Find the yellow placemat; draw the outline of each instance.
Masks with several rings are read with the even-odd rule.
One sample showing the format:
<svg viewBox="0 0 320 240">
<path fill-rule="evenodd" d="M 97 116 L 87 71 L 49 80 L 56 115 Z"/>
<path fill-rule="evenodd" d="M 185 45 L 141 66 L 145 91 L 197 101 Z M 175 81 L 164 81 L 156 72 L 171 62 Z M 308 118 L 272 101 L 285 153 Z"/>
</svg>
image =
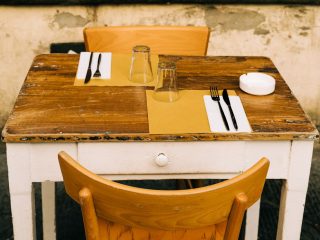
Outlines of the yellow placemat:
<svg viewBox="0 0 320 240">
<path fill-rule="evenodd" d="M 84 84 L 84 79 L 79 79 L 75 78 L 74 86 L 153 86 L 155 85 L 157 69 L 159 60 L 158 55 L 151 55 L 151 62 L 154 79 L 153 81 L 146 84 L 132 83 L 134 82 L 129 81 L 129 74 L 131 62 L 131 54 L 116 54 L 112 53 L 111 72 L 111 79 L 103 79 L 93 78 L 86 84 Z"/>
<path fill-rule="evenodd" d="M 149 129 L 150 134 L 172 134 L 195 133 L 211 133 L 210 129 L 207 115 L 203 97 L 205 95 L 210 95 L 209 90 L 185 90 L 179 91 L 179 99 L 175 102 L 170 103 L 160 102 L 154 99 L 152 90 L 146 90 Z M 236 95 L 235 91 L 228 90 L 229 95 Z"/>
</svg>

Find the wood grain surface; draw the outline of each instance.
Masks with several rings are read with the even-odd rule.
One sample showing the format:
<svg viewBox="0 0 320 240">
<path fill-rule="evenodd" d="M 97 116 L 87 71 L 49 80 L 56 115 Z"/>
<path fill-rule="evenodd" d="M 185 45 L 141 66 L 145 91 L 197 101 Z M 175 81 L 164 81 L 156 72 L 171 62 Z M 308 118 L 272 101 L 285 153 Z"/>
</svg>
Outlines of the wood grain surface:
<svg viewBox="0 0 320 240">
<path fill-rule="evenodd" d="M 186 190 L 152 190 L 133 187 L 114 182 L 94 174 L 82 166 L 65 152 L 59 152 L 59 162 L 67 194 L 81 206 L 87 239 L 132 240 L 136 239 L 171 240 L 204 240 L 215 239 L 217 229 L 221 230 L 221 223 L 224 227 L 225 233 L 224 240 L 234 240 L 238 239 L 243 218 L 245 211 L 257 201 L 261 196 L 269 166 L 269 160 L 265 158 L 260 159 L 255 165 L 243 173 L 231 179 L 209 186 Z M 127 236 L 117 237 L 122 235 L 120 229 Z M 106 229 L 100 232 L 99 228 Z M 104 224 L 98 221 L 103 220 Z M 124 227 L 119 229 L 119 225 Z M 215 225 L 218 225 L 216 230 Z"/>
<path fill-rule="evenodd" d="M 79 87 L 73 86 L 79 55 L 57 54 L 38 55 L 34 60 L 20 92 L 16 102 L 2 133 L 2 137 L 5 142 L 76 142 L 99 141 L 200 141 L 223 140 L 281 140 L 304 139 L 314 140 L 318 138 L 318 131 L 304 112 L 298 102 L 270 59 L 263 57 L 202 57 L 180 56 L 160 56 L 160 61 L 175 61 L 177 65 L 178 83 L 180 89 L 209 89 L 210 85 L 215 85 L 220 89 L 226 88 L 231 90 L 235 90 L 240 97 L 252 128 L 253 133 L 218 133 L 178 134 L 155 135 L 149 134 L 145 89 L 153 89 L 149 87 Z M 266 96 L 255 96 L 247 94 L 239 89 L 239 75 L 254 71 L 262 72 L 272 75 L 276 80 L 276 89 L 273 94 Z"/>
</svg>

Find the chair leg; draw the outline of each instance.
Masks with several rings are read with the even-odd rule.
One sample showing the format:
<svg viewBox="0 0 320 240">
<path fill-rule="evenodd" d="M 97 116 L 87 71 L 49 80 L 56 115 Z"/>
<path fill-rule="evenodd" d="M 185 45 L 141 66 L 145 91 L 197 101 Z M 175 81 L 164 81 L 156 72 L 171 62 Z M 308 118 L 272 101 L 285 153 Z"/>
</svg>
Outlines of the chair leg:
<svg viewBox="0 0 320 240">
<path fill-rule="evenodd" d="M 194 179 L 193 181 L 192 179 L 192 184 L 193 188 L 196 188 L 203 187 L 207 184 L 205 184 L 205 180 L 201 179 Z"/>
<path fill-rule="evenodd" d="M 176 186 L 178 187 L 175 187 L 179 190 L 187 189 L 187 184 L 185 179 L 177 179 L 176 182 Z"/>
<path fill-rule="evenodd" d="M 177 182 L 177 189 L 181 190 L 186 189 L 190 189 L 197 188 L 205 186 L 205 184 L 204 180 L 200 179 L 192 179 L 194 180 L 186 179 L 178 179 Z"/>
</svg>

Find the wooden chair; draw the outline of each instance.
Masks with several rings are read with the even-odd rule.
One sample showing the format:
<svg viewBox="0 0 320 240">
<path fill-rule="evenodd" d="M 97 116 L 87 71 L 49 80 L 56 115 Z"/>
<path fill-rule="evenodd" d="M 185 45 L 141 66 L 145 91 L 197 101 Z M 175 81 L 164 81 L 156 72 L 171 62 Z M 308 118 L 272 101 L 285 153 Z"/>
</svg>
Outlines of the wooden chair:
<svg viewBox="0 0 320 240">
<path fill-rule="evenodd" d="M 146 45 L 151 48 L 151 52 L 155 54 L 182 55 L 194 55 L 202 56 L 206 55 L 209 36 L 209 27 L 204 27 L 164 26 L 118 26 L 116 27 L 90 27 L 84 29 L 84 37 L 86 49 L 88 51 L 106 52 L 127 53 L 131 53 L 133 46 L 138 45 Z"/>
<path fill-rule="evenodd" d="M 128 186 L 105 179 L 84 168 L 64 152 L 59 152 L 59 161 L 67 193 L 77 202 L 81 205 L 84 224 L 87 240 L 99 239 L 118 240 L 143 240 L 147 239 L 156 240 L 210 240 L 214 239 L 233 240 L 238 239 L 242 221 L 245 211 L 260 198 L 270 162 L 266 158 L 262 159 L 251 168 L 242 174 L 234 178 L 220 183 L 205 187 L 187 190 L 156 190 L 144 189 Z"/>
</svg>

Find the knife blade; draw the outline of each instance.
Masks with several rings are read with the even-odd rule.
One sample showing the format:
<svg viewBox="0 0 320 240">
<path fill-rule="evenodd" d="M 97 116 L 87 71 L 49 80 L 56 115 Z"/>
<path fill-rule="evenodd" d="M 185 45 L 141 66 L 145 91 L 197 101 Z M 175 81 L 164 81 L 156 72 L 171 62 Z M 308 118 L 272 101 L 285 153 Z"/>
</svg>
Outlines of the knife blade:
<svg viewBox="0 0 320 240">
<path fill-rule="evenodd" d="M 233 124 L 236 130 L 238 130 L 238 127 L 235 116 L 232 109 L 228 93 L 226 89 L 224 89 L 222 94 L 223 98 L 229 109 L 230 114 L 232 119 Z"/>
<path fill-rule="evenodd" d="M 92 73 L 91 69 L 91 65 L 93 54 L 91 51 L 90 56 L 89 63 L 85 79 L 84 83 L 86 84 L 90 81 Z"/>
</svg>

